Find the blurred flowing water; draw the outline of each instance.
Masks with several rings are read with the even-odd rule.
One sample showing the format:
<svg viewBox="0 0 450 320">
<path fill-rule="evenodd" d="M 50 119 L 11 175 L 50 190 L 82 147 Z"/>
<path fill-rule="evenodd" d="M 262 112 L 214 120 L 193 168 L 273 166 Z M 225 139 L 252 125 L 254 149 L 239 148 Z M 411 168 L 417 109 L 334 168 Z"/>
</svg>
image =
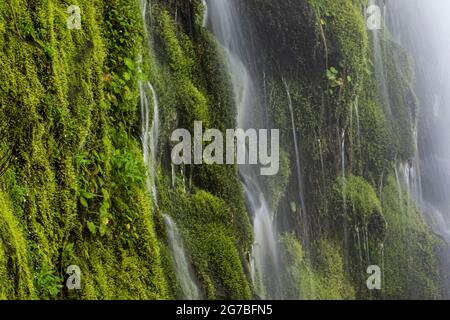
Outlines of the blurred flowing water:
<svg viewBox="0 0 450 320">
<path fill-rule="evenodd" d="M 235 95 L 237 110 L 237 127 L 246 130 L 250 128 L 261 128 L 265 114 L 256 86 L 256 82 L 246 63 L 253 60 L 250 43 L 242 31 L 242 27 L 246 20 L 241 15 L 237 7 L 238 2 L 234 1 L 212 0 L 207 0 L 208 14 L 207 24 L 225 50 L 227 58 Z M 250 213 L 252 215 L 255 240 L 251 261 L 252 276 L 256 294 L 260 297 L 266 299 L 276 299 L 282 297 L 282 288 L 279 246 L 277 232 L 274 223 L 273 213 L 270 207 L 268 198 L 258 170 L 254 167 L 246 165 L 240 165 L 239 170 Z"/>
<path fill-rule="evenodd" d="M 140 96 L 141 126 L 141 136 L 144 160 L 147 170 L 147 178 L 146 182 L 147 188 L 150 192 L 152 194 L 154 205 L 157 206 L 157 193 L 155 180 L 156 178 L 156 160 L 159 129 L 159 111 L 158 98 L 153 87 L 149 81 L 146 85 L 141 81 L 139 82 Z M 153 120 L 150 125 L 150 104 L 148 95 L 150 90 L 153 109 Z"/>
<path fill-rule="evenodd" d="M 200 292 L 190 264 L 188 261 L 182 239 L 179 231 L 174 221 L 169 216 L 165 215 L 163 216 L 166 227 L 169 245 L 170 249 L 171 249 L 174 261 L 174 268 L 178 286 L 179 286 L 181 293 L 180 299 L 195 300 L 200 299 Z"/>
<path fill-rule="evenodd" d="M 389 15 L 389 28 L 394 38 L 408 50 L 414 59 L 416 75 L 416 92 L 420 101 L 420 114 L 417 134 L 418 152 L 415 162 L 421 165 L 402 164 L 401 169 L 403 178 L 422 208 L 429 217 L 434 230 L 450 241 L 449 233 L 450 211 L 450 100 L 450 41 L 445 40 L 450 38 L 450 2 L 445 0 L 422 1 L 418 0 L 398 0 L 388 3 L 387 8 Z"/>
<path fill-rule="evenodd" d="M 140 101 L 141 125 L 141 132 L 142 150 L 144 161 L 147 171 L 146 187 L 152 197 L 154 208 L 158 208 L 156 180 L 157 164 L 157 155 L 159 135 L 159 103 L 157 94 L 151 82 L 139 81 Z M 173 258 L 174 266 L 174 270 L 179 290 L 179 294 L 178 299 L 197 300 L 201 298 L 200 290 L 197 284 L 191 264 L 187 257 L 183 242 L 178 228 L 173 220 L 167 215 L 163 215 L 164 222 L 166 227 L 169 247 Z M 140 1 L 145 32 L 150 43 L 150 35 L 148 32 L 148 17 L 151 17 L 151 5 L 150 1 L 144 0 Z M 140 69 L 143 61 L 138 61 Z M 149 113 L 152 107 L 152 115 Z M 143 59 L 141 54 L 140 60 Z"/>
<path fill-rule="evenodd" d="M 385 7 L 387 31 L 393 39 L 408 51 L 414 61 L 415 81 L 415 92 L 419 100 L 419 109 L 417 117 L 417 128 L 412 128 L 413 136 L 416 141 L 416 153 L 413 159 L 399 163 L 396 169 L 397 183 L 405 189 L 409 195 L 408 208 L 415 205 L 421 209 L 433 230 L 449 244 L 450 240 L 450 66 L 450 0 L 435 0 L 431 1 L 417 0 L 395 0 L 385 2 Z M 448 248 L 441 253 L 441 270 L 448 272 L 450 268 L 450 254 Z M 448 295 L 449 290 L 447 273 L 444 280 Z M 376 4 L 384 4 L 381 1 L 370 0 Z M 381 53 L 375 52 L 375 62 Z M 379 47 L 375 44 L 375 50 Z"/>
</svg>

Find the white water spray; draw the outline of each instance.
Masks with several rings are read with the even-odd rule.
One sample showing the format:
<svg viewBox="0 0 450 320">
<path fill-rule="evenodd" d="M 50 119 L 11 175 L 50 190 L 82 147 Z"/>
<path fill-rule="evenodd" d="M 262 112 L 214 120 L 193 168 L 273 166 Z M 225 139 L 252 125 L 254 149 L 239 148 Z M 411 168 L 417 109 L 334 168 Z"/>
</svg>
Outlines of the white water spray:
<svg viewBox="0 0 450 320">
<path fill-rule="evenodd" d="M 157 205 L 156 176 L 157 148 L 159 131 L 158 130 L 158 121 L 159 112 L 158 99 L 155 91 L 153 87 L 150 83 L 147 83 L 147 87 L 152 94 L 153 116 L 152 124 L 150 125 L 150 104 L 147 92 L 146 87 L 142 82 L 139 82 L 140 96 L 141 122 L 141 136 L 144 160 L 147 170 L 147 189 L 151 192 L 155 205 Z"/>
</svg>

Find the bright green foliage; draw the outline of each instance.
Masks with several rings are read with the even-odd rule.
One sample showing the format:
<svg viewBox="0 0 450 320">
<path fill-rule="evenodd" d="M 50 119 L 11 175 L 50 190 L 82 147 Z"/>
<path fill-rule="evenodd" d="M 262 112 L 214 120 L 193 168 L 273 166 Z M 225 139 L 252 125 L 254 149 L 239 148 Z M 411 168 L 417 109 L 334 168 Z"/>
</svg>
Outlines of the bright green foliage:
<svg viewBox="0 0 450 320">
<path fill-rule="evenodd" d="M 138 5 L 128 1 L 78 1 L 82 16 L 82 30 L 69 30 L 66 25 L 68 5 L 55 1 L 28 1 L 8 0 L 0 4 L 1 29 L 0 74 L 1 79 L 0 100 L 1 111 L 2 153 L 12 152 L 9 171 L 2 178 L 0 185 L 2 191 L 0 225 L 4 239 L 0 251 L 3 289 L 1 296 L 5 298 L 59 298 L 64 297 L 107 298 L 167 298 L 167 288 L 160 264 L 158 243 L 154 234 L 149 199 L 144 183 L 145 176 L 140 149 L 139 137 L 130 130 L 138 122 L 137 109 L 138 96 L 136 72 L 127 61 L 134 60 L 139 50 L 142 37 L 142 23 Z M 82 291 L 70 294 L 64 287 L 65 270 L 71 264 L 79 264 L 82 270 Z"/>
</svg>

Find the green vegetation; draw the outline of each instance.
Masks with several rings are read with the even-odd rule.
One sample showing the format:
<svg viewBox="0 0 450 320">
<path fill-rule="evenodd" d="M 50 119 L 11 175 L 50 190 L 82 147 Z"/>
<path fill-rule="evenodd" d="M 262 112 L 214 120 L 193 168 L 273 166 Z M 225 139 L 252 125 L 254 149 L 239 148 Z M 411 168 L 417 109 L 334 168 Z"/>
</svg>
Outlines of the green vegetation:
<svg viewBox="0 0 450 320">
<path fill-rule="evenodd" d="M 384 299 L 439 299 L 441 295 L 441 288 L 439 282 L 440 274 L 438 256 L 438 252 L 444 245 L 443 240 L 437 238 L 426 224 L 421 214 L 408 200 L 407 194 L 397 188 L 395 179 L 391 176 L 388 180 L 388 184 L 383 192 L 383 210 L 388 227 L 384 247 L 384 260 L 383 264 L 385 268 L 384 279 L 386 286 L 381 293 Z"/>
</svg>

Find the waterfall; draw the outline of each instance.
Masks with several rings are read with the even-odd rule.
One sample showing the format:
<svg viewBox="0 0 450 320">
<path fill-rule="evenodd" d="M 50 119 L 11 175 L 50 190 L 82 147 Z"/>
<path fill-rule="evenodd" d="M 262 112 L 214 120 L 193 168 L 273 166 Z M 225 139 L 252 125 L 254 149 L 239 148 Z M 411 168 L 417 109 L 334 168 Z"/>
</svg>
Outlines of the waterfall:
<svg viewBox="0 0 450 320">
<path fill-rule="evenodd" d="M 152 93 L 153 103 L 153 120 L 151 128 L 149 133 L 150 135 L 149 139 L 150 147 L 150 180 L 152 193 L 155 204 L 157 203 L 157 197 L 156 182 L 155 184 L 156 178 L 156 173 L 157 151 L 158 146 L 159 126 L 159 107 L 158 98 L 154 89 L 152 85 L 149 82 L 149 86 Z"/>
<path fill-rule="evenodd" d="M 450 198 L 447 193 L 450 188 L 450 129 L 450 93 L 448 89 L 450 85 L 450 43 L 444 39 L 450 39 L 450 2 L 446 0 L 423 1 L 419 0 L 397 0 L 386 1 L 387 25 L 393 39 L 408 51 L 415 63 L 414 68 L 416 81 L 415 86 L 415 92 L 420 102 L 417 128 L 413 128 L 417 146 L 414 158 L 407 162 L 399 164 L 400 178 L 410 196 L 415 201 L 411 204 L 408 200 L 408 207 L 414 205 L 419 207 L 433 230 L 450 244 Z M 448 279 L 448 272 L 450 268 L 450 256 L 447 248 L 441 255 L 441 270 L 447 272 L 442 279 Z M 445 283 L 446 287 L 450 287 L 450 283 Z"/>
<path fill-rule="evenodd" d="M 147 19 L 146 20 L 147 12 L 147 0 L 140 0 L 141 11 L 144 24 L 144 30 L 147 31 L 147 27 L 146 23 Z"/>
<path fill-rule="evenodd" d="M 142 81 L 139 82 L 140 98 L 141 122 L 141 136 L 144 162 L 147 169 L 147 182 L 146 180 L 147 189 L 151 192 L 155 206 L 157 204 L 156 177 L 156 159 L 159 130 L 158 120 L 159 112 L 158 99 L 155 91 L 153 87 L 150 83 L 147 83 L 147 87 L 152 94 L 153 116 L 152 124 L 150 126 L 150 113 L 149 100 L 146 88 Z"/>
<path fill-rule="evenodd" d="M 261 126 L 264 118 L 264 111 L 258 100 L 259 96 L 252 76 L 245 62 L 251 54 L 249 48 L 248 41 L 243 34 L 241 27 L 242 20 L 232 1 L 214 0 L 208 0 L 208 18 L 213 33 L 223 47 L 227 57 L 234 90 L 237 109 L 237 126 L 242 129 L 257 128 Z M 252 276 L 256 294 L 262 298 L 269 299 L 281 298 L 281 281 L 278 239 L 273 217 L 259 174 L 259 170 L 247 165 L 240 165 L 239 170 L 250 213 L 252 215 L 255 240 L 251 260 Z"/>
<path fill-rule="evenodd" d="M 188 261 L 181 236 L 177 227 L 173 220 L 169 216 L 165 215 L 163 216 L 167 231 L 169 246 L 171 250 L 174 261 L 174 268 L 176 277 L 181 293 L 181 299 L 194 300 L 200 299 L 200 294 L 191 266 Z"/>
<path fill-rule="evenodd" d="M 202 26 L 205 27 L 206 27 L 208 19 L 208 7 L 207 2 L 206 0 L 202 0 L 203 5 L 204 9 L 202 21 Z"/>
<path fill-rule="evenodd" d="M 150 82 L 145 83 L 139 80 L 141 122 L 141 130 L 142 150 L 145 164 L 147 171 L 146 187 L 152 196 L 154 206 L 158 208 L 156 182 L 157 160 L 157 156 L 159 132 L 159 103 L 157 94 L 155 89 Z M 171 250 L 174 263 L 174 269 L 178 285 L 179 285 L 181 299 L 196 300 L 201 298 L 199 289 L 194 278 L 192 270 L 187 258 L 184 247 L 178 228 L 172 219 L 168 215 L 163 215 L 164 222 L 166 226 L 169 246 Z M 146 34 L 148 34 L 147 21 L 147 12 L 148 2 L 145 0 L 141 0 L 142 15 Z M 153 108 L 152 121 L 150 114 L 150 95 L 151 97 L 151 104 Z M 139 65 L 141 65 L 142 56 Z"/>
<path fill-rule="evenodd" d="M 251 273 L 256 292 L 261 298 L 275 298 L 280 295 L 281 285 L 279 278 L 279 271 L 280 273 L 278 250 L 277 235 L 273 224 L 272 215 L 264 196 L 257 184 L 253 181 L 251 177 L 245 176 L 243 183 L 244 191 L 249 204 L 249 208 L 254 216 L 253 223 L 255 241 L 253 248 L 251 266 Z"/>
<path fill-rule="evenodd" d="M 427 216 L 435 232 L 450 240 L 447 236 L 450 232 L 450 198 L 448 192 L 450 185 L 450 142 L 450 130 L 448 125 L 450 121 L 450 95 L 448 89 L 450 82 L 450 43 L 441 39 L 450 38 L 450 2 L 443 0 L 436 0 L 429 2 L 418 0 L 397 0 L 391 2 L 387 2 L 388 26 L 393 38 L 409 52 L 415 62 L 416 86 L 416 93 L 420 102 L 420 116 L 418 116 L 418 127 L 414 129 L 414 134 L 417 144 L 417 153 L 411 161 L 399 165 L 401 179 L 411 197 Z"/>
<path fill-rule="evenodd" d="M 145 86 L 143 81 L 139 80 L 140 103 L 141 121 L 141 130 L 142 150 L 147 172 L 146 188 L 152 195 L 154 205 L 157 206 L 156 173 L 157 154 L 159 131 L 159 106 L 158 97 L 152 84 L 148 81 Z M 147 24 L 147 8 L 150 7 L 147 0 L 140 0 L 141 11 L 145 33 L 149 38 L 149 34 Z M 150 126 L 150 105 L 149 101 L 148 90 L 150 90 L 153 110 L 152 121 Z M 142 54 L 139 58 L 139 71 L 142 72 L 141 66 L 142 64 Z"/>
<path fill-rule="evenodd" d="M 159 103 L 157 94 L 155 89 L 150 82 L 145 83 L 139 80 L 140 102 L 142 152 L 147 171 L 146 188 L 152 195 L 154 207 L 158 207 L 156 182 L 157 160 L 157 156 L 159 132 Z M 192 268 L 188 261 L 180 233 L 174 221 L 168 215 L 163 215 L 164 222 L 166 227 L 169 247 L 173 256 L 175 274 L 179 288 L 179 299 L 196 300 L 202 298 L 194 276 Z M 145 32 L 148 36 L 147 19 L 147 14 L 148 1 L 144 0 L 140 0 Z M 150 114 L 150 96 L 153 109 L 152 120 Z M 142 55 L 139 59 L 139 69 L 141 73 Z M 174 177 L 172 182 L 175 187 Z M 174 168 L 173 172 L 172 176 L 174 176 Z"/>
<path fill-rule="evenodd" d="M 375 75 L 377 82 L 379 85 L 379 91 L 380 91 L 385 111 L 389 119 L 393 119 L 392 114 L 392 110 L 391 101 L 389 95 L 386 74 L 385 66 L 383 58 L 382 46 L 379 32 L 380 31 L 376 30 L 371 32 L 372 45 L 373 49 L 373 55 L 375 70 Z M 369 6 L 379 4 L 379 0 L 369 0 Z"/>
</svg>

